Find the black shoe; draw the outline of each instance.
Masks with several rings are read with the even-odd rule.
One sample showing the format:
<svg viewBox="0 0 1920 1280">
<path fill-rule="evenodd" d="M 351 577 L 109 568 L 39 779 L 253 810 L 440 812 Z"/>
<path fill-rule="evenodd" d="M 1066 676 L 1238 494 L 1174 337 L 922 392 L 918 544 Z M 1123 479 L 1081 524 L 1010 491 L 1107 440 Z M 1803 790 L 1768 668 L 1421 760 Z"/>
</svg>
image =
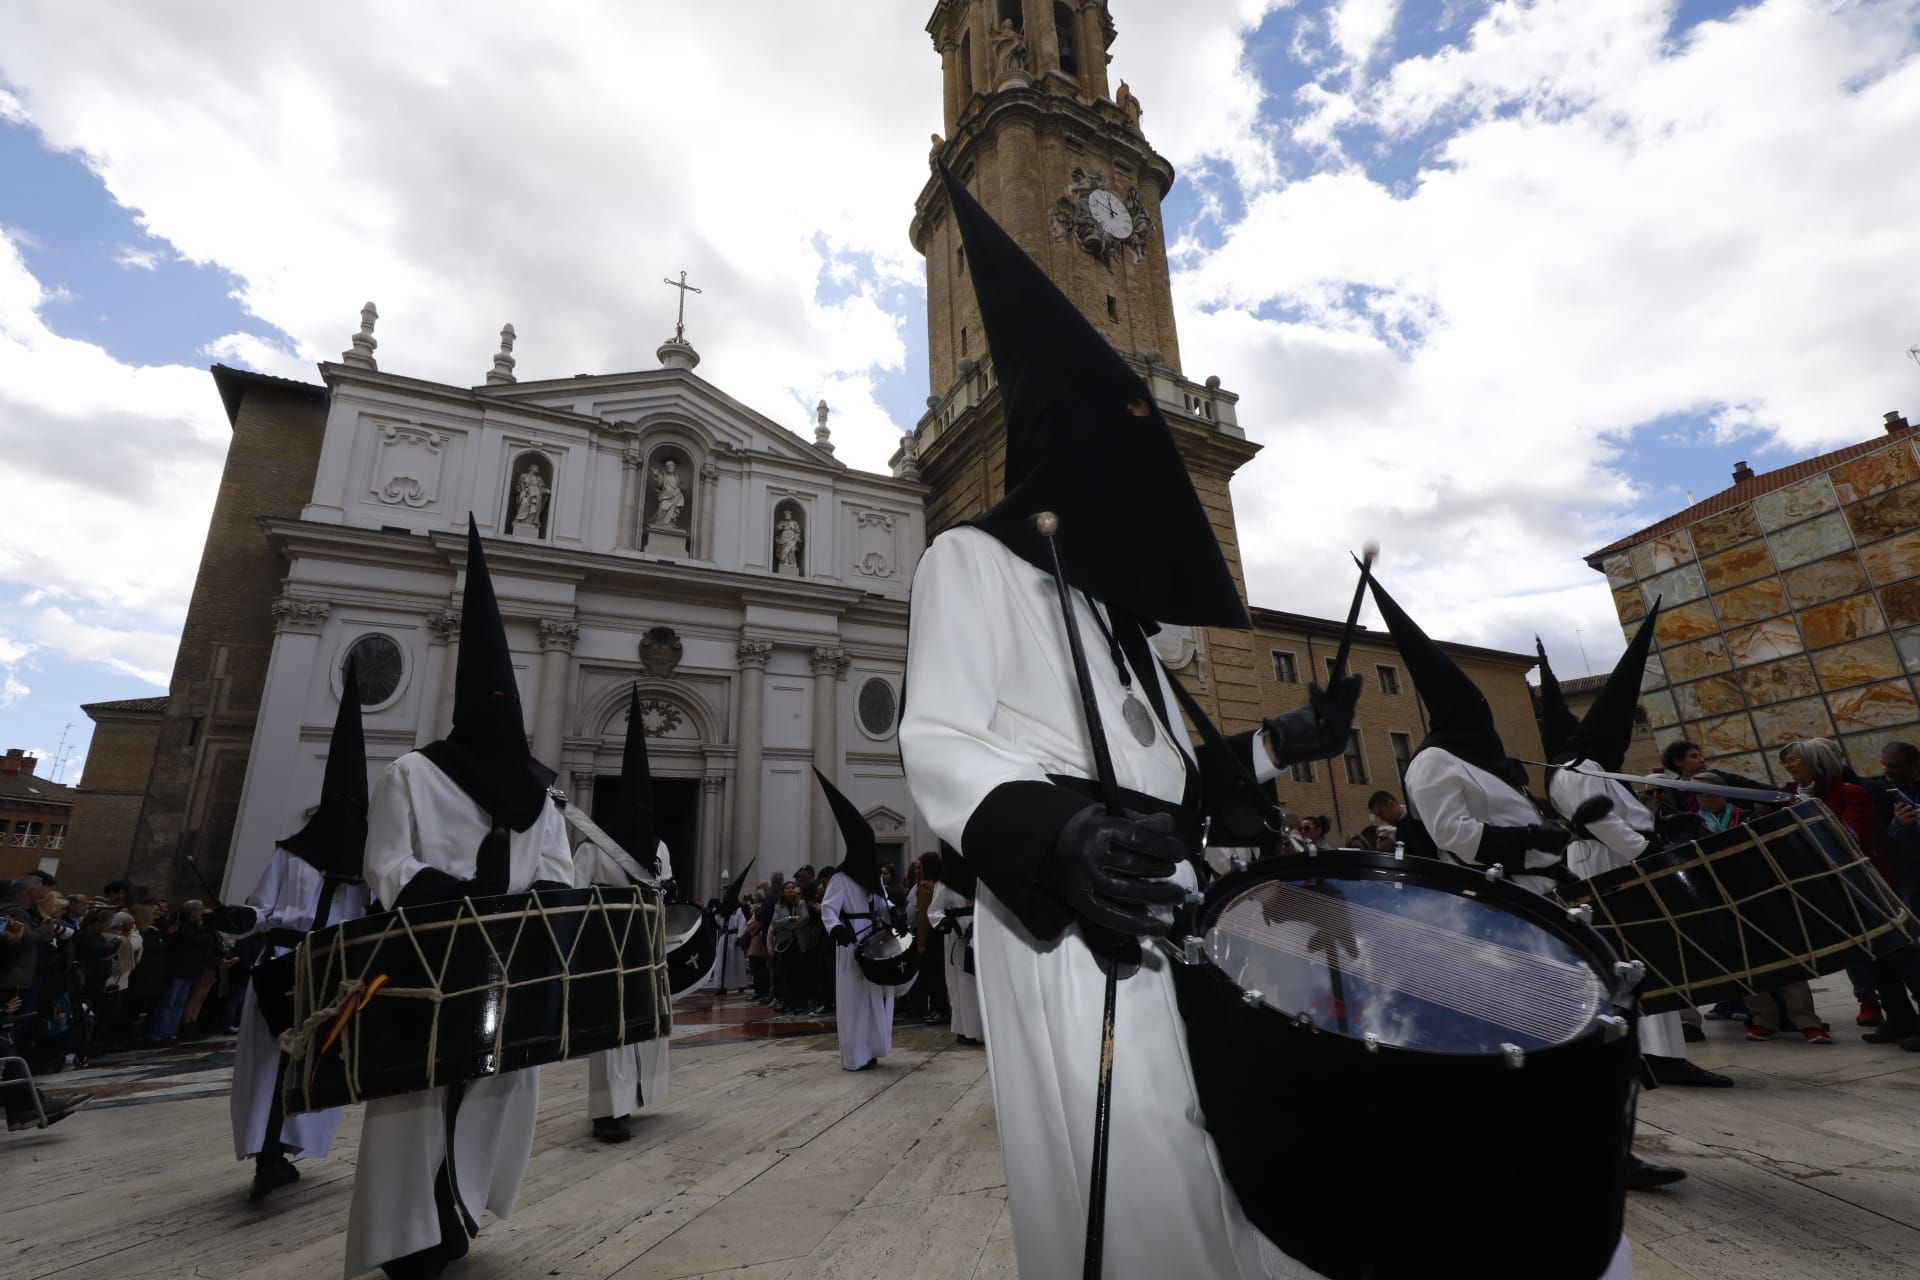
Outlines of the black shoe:
<svg viewBox="0 0 1920 1280">
<path fill-rule="evenodd" d="M 1710 1088 L 1731 1088 L 1736 1082 L 1726 1075 L 1704 1069 L 1684 1058 L 1644 1055 L 1643 1059 L 1655 1081 L 1663 1085 L 1688 1086 Z"/>
<path fill-rule="evenodd" d="M 1630 1153 L 1627 1160 L 1626 1180 L 1630 1190 L 1643 1191 L 1665 1186 L 1683 1180 L 1687 1175 L 1682 1169 L 1654 1164 Z"/>
<path fill-rule="evenodd" d="M 1704 1043 L 1708 1039 L 1702 1028 L 1690 1023 L 1682 1023 L 1683 1043 Z"/>
<path fill-rule="evenodd" d="M 593 1136 L 603 1143 L 616 1144 L 629 1141 L 632 1135 L 628 1119 L 624 1117 L 597 1117 L 592 1119 Z"/>
<path fill-rule="evenodd" d="M 381 1269 L 390 1280 L 435 1280 L 445 1272 L 447 1264 L 438 1245 L 383 1263 Z"/>
<path fill-rule="evenodd" d="M 206 1033 L 202 1031 L 196 1026 L 191 1026 L 182 1029 L 177 1038 L 182 1042 L 195 1042 L 202 1041 L 207 1038 Z"/>
<path fill-rule="evenodd" d="M 264 1199 L 274 1191 L 298 1181 L 300 1174 L 282 1152 L 277 1151 L 270 1155 L 263 1152 L 256 1156 L 256 1167 L 249 1195 L 249 1200 L 256 1203 Z"/>
<path fill-rule="evenodd" d="M 1890 1024 L 1884 1024 L 1864 1034 L 1862 1038 L 1864 1042 L 1876 1044 L 1898 1044 L 1915 1035 L 1916 1028 L 1911 1026 L 1897 1027 Z"/>
</svg>

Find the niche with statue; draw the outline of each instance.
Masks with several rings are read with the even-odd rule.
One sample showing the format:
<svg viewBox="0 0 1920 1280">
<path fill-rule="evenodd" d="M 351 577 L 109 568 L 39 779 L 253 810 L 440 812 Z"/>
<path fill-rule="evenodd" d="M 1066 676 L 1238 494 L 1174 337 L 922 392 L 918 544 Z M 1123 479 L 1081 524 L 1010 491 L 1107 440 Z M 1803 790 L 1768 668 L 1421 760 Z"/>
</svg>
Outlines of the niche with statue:
<svg viewBox="0 0 1920 1280">
<path fill-rule="evenodd" d="M 663 445 L 651 451 L 646 464 L 642 546 L 653 553 L 683 557 L 689 553 L 696 471 L 691 455 L 679 445 Z"/>
<path fill-rule="evenodd" d="M 775 506 L 772 534 L 772 563 L 774 573 L 781 576 L 804 577 L 806 545 L 806 513 L 801 503 L 791 500 L 783 500 Z"/>
<path fill-rule="evenodd" d="M 502 525 L 513 537 L 544 538 L 548 535 L 554 483 L 554 471 L 551 459 L 537 452 L 525 452 L 516 457 L 511 466 Z"/>
</svg>

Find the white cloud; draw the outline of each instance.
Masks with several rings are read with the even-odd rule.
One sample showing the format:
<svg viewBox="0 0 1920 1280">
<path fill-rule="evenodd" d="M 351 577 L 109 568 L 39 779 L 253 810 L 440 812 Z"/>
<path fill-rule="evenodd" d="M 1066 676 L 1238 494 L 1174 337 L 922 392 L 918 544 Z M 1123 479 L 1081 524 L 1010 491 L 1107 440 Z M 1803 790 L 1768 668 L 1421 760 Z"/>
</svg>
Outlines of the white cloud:
<svg viewBox="0 0 1920 1280">
<path fill-rule="evenodd" d="M 1364 73 L 1368 64 L 1392 34 L 1399 9 L 1399 0 L 1337 0 L 1328 14 L 1330 37 L 1346 62 L 1359 73 Z"/>
<path fill-rule="evenodd" d="M 31 692 L 31 688 L 19 679 L 14 667 L 7 665 L 0 672 L 0 710 L 12 706 L 26 698 Z"/>
<path fill-rule="evenodd" d="M 124 269 L 132 269 L 152 271 L 157 268 L 163 257 L 162 251 L 156 249 L 127 245 L 123 245 L 114 253 L 113 262 Z"/>
</svg>

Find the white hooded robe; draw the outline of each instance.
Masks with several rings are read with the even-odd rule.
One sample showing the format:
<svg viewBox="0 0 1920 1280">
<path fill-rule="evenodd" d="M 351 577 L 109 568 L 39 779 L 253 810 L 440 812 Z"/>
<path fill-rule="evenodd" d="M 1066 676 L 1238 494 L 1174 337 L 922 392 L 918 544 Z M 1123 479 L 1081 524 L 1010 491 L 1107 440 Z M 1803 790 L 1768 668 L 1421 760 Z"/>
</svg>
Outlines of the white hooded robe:
<svg viewBox="0 0 1920 1280">
<path fill-rule="evenodd" d="M 588 1111 L 591 1119 L 629 1116 L 645 1105 L 657 1106 L 665 1101 L 668 1079 L 668 1037 L 663 1036 L 592 1054 L 589 1060 Z M 582 839 L 574 850 L 574 887 L 583 888 L 594 884 L 621 887 L 634 883 L 631 875 L 590 839 Z M 665 842 L 657 842 L 656 853 L 663 866 L 671 866 Z"/>
</svg>

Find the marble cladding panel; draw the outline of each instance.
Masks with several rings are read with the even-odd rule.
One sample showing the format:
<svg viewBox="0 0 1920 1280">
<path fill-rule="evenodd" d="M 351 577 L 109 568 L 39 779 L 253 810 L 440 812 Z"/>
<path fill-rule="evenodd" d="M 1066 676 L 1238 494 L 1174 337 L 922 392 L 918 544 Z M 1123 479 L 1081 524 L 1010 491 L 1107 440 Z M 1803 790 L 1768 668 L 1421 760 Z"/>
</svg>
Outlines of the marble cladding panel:
<svg viewBox="0 0 1920 1280">
<path fill-rule="evenodd" d="M 1662 655 L 1669 678 L 1676 682 L 1684 682 L 1731 670 L 1725 638 L 1717 636 L 1700 641 L 1663 650 Z"/>
<path fill-rule="evenodd" d="M 1794 607 L 1801 609 L 1839 599 L 1867 589 L 1867 576 L 1859 553 L 1849 550 L 1838 555 L 1790 570 L 1782 575 Z"/>
<path fill-rule="evenodd" d="M 1726 633 L 1725 637 L 1728 654 L 1736 666 L 1752 666 L 1801 652 L 1802 648 L 1799 631 L 1791 617 L 1773 619 Z"/>
<path fill-rule="evenodd" d="M 1758 497 L 1752 502 L 1761 528 L 1771 532 L 1835 509 L 1838 504 L 1829 479 L 1824 473 Z"/>
<path fill-rule="evenodd" d="M 1636 581 L 1630 553 L 1622 552 L 1603 560 L 1603 569 L 1611 588 L 1629 587 Z"/>
<path fill-rule="evenodd" d="M 1886 617 L 1890 625 L 1897 628 L 1920 625 L 1920 577 L 1882 588 L 1879 593 Z"/>
<path fill-rule="evenodd" d="M 1713 676 L 1705 679 L 1678 686 L 1672 692 L 1683 720 L 1690 722 L 1739 711 L 1744 707 L 1741 686 L 1732 676 Z"/>
<path fill-rule="evenodd" d="M 1783 581 L 1778 577 L 1771 576 L 1714 596 L 1714 604 L 1724 627 L 1735 627 L 1774 617 L 1787 611 L 1788 603 Z"/>
<path fill-rule="evenodd" d="M 1830 691 L 1904 676 L 1904 668 L 1892 637 L 1880 636 L 1874 638 L 1819 651 L 1813 655 L 1813 663 L 1822 687 Z"/>
<path fill-rule="evenodd" d="M 1717 757 L 1735 753 L 1753 751 L 1759 746 L 1756 726 L 1752 718 L 1744 713 L 1702 722 L 1694 727 L 1695 740 L 1707 757 Z"/>
<path fill-rule="evenodd" d="M 1753 717 L 1759 736 L 1759 745 L 1762 749 L 1777 748 L 1788 742 L 1817 737 L 1833 737 L 1835 730 L 1824 701 L 1818 697 L 1755 710 Z"/>
<path fill-rule="evenodd" d="M 1866 571 L 1875 584 L 1896 582 L 1920 573 L 1920 529 L 1865 547 L 1861 553 Z"/>
<path fill-rule="evenodd" d="M 1664 664 L 1656 652 L 1648 656 L 1641 684 L 1642 691 L 1649 691 L 1666 686 L 1666 678 Z"/>
<path fill-rule="evenodd" d="M 1670 608 L 1663 608 L 1655 625 L 1655 635 L 1662 646 L 1678 645 L 1716 634 L 1720 631 L 1719 623 L 1710 604 L 1703 600 Z"/>
<path fill-rule="evenodd" d="M 1623 624 L 1628 625 L 1636 623 L 1644 617 L 1647 611 L 1647 606 L 1637 586 L 1629 586 L 1613 590 L 1616 609 Z"/>
<path fill-rule="evenodd" d="M 1916 700 L 1911 682 L 1903 678 L 1830 695 L 1835 723 L 1842 732 L 1857 732 L 1910 723 L 1920 718 L 1920 704 Z"/>
<path fill-rule="evenodd" d="M 1920 629 L 1912 629 L 1899 633 L 1894 637 L 1897 650 L 1907 671 L 1911 673 L 1920 673 Z"/>
<path fill-rule="evenodd" d="M 1712 759 L 1710 763 L 1712 768 L 1753 780 L 1769 784 L 1778 780 L 1773 776 L 1779 772 L 1778 764 L 1770 766 L 1769 757 L 1763 753 L 1755 752 Z"/>
<path fill-rule="evenodd" d="M 1846 516 L 1859 543 L 1869 543 L 1920 528 L 1920 485 L 1909 485 L 1903 488 L 1863 500 L 1847 509 Z"/>
<path fill-rule="evenodd" d="M 1829 472 L 1839 501 L 1844 504 L 1896 488 L 1920 479 L 1920 461 L 1916 460 L 1913 450 L 1904 443 L 1835 467 Z"/>
<path fill-rule="evenodd" d="M 1687 739 L 1687 735 L 1684 729 L 1679 726 L 1665 728 L 1657 728 L 1653 730 L 1653 735 L 1656 749 L 1664 751 L 1670 744 Z"/>
<path fill-rule="evenodd" d="M 1687 530 L 1682 530 L 1647 539 L 1631 548 L 1632 563 L 1637 577 L 1641 579 L 1649 578 L 1694 561 L 1696 556 Z"/>
<path fill-rule="evenodd" d="M 1663 608 L 1673 606 L 1700 599 L 1706 595 L 1706 587 L 1700 565 L 1691 564 L 1658 575 L 1642 583 L 1640 589 L 1650 608 L 1655 601 L 1660 601 Z"/>
<path fill-rule="evenodd" d="M 1696 552 L 1703 558 L 1750 540 L 1761 538 L 1762 532 L 1751 505 L 1743 504 L 1730 510 L 1706 518 L 1693 524 L 1689 529 Z"/>
<path fill-rule="evenodd" d="M 1775 561 L 1783 570 L 1815 561 L 1851 548 L 1854 540 L 1844 517 L 1838 512 L 1770 534 L 1769 539 Z"/>
<path fill-rule="evenodd" d="M 1914 725 L 1891 728 L 1883 728 L 1844 737 L 1841 741 L 1849 763 L 1856 767 L 1857 772 L 1870 776 L 1881 773 L 1879 762 L 1886 745 L 1895 741 L 1913 742 L 1920 734 Z"/>
<path fill-rule="evenodd" d="M 1799 611 L 1798 617 L 1808 649 L 1819 649 L 1880 633 L 1887 629 L 1879 605 L 1870 593 Z"/>
<path fill-rule="evenodd" d="M 1738 676 L 1750 703 L 1757 706 L 1812 696 L 1820 691 L 1812 663 L 1803 654 L 1741 671 Z"/>
<path fill-rule="evenodd" d="M 1681 718 L 1673 695 L 1663 690 L 1643 695 L 1642 704 L 1650 724 L 1655 727 L 1666 727 L 1680 723 Z"/>
<path fill-rule="evenodd" d="M 1708 586 L 1715 592 L 1721 592 L 1772 573 L 1774 568 L 1773 559 L 1767 544 L 1763 540 L 1744 544 L 1709 557 L 1698 566 Z"/>
</svg>

